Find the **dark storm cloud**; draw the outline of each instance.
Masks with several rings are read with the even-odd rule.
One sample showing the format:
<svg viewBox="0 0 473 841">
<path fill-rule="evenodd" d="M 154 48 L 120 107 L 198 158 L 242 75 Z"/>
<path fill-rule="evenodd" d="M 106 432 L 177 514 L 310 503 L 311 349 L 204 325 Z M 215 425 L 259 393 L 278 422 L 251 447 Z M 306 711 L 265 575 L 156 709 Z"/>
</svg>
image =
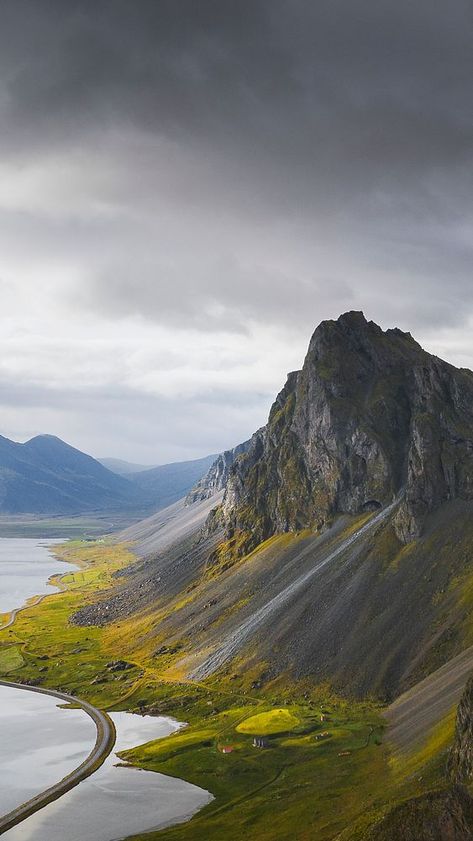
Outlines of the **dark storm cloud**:
<svg viewBox="0 0 473 841">
<path fill-rule="evenodd" d="M 355 307 L 386 326 L 398 325 L 424 338 L 463 328 L 473 316 L 473 182 L 473 15 L 470 1 L 392 0 L 116 0 L 4 0 L 0 5 L 0 245 L 4 261 L 0 276 L 10 290 L 19 276 L 44 289 L 44 304 L 76 325 L 95 320 L 106 331 L 129 322 L 175 331 L 176 347 L 185 331 L 194 331 L 211 344 L 219 333 L 232 334 L 235 349 L 270 329 L 304 343 L 318 321 Z M 208 416 L 201 426 L 213 429 L 215 405 L 208 389 Z M 216 405 L 228 406 L 227 398 L 217 389 Z"/>
<path fill-rule="evenodd" d="M 12 151 L 64 143 L 79 145 L 108 127 L 150 133 L 154 139 L 167 138 L 197 155 L 205 168 L 211 154 L 216 173 L 228 166 L 223 189 L 239 191 L 238 178 L 246 175 L 253 205 L 273 202 L 273 212 L 310 212 L 324 203 L 330 214 L 342 199 L 349 202 L 368 191 L 407 188 L 406 203 L 417 187 L 420 212 L 429 206 L 429 175 L 447 166 L 453 177 L 469 180 L 473 141 L 471 90 L 473 67 L 471 4 L 458 0 L 447 3 L 319 0 L 315 3 L 252 0 L 248 2 L 177 0 L 113 0 L 97 2 L 12 2 L 2 3 L 3 144 Z M 209 202 L 219 190 L 219 178 L 205 172 Z M 140 162 L 129 161 L 132 172 Z"/>
<path fill-rule="evenodd" d="M 222 154 L 232 168 L 242 164 L 252 178 L 258 170 L 267 197 L 277 197 L 313 203 L 312 189 L 318 186 L 328 203 L 352 192 L 387 184 L 400 177 L 403 183 L 444 165 L 457 169 L 471 160 L 473 133 L 471 106 L 471 79 L 473 75 L 472 15 L 470 3 L 392 2 L 278 2 L 274 0 L 243 2 L 182 0 L 122 2 L 15 2 L 2 5 L 3 143 L 17 149 L 39 144 L 80 143 L 107 127 L 140 130 L 207 153 Z"/>
<path fill-rule="evenodd" d="M 325 164 L 336 159 L 342 150 L 348 156 L 338 162 L 349 169 L 353 160 L 375 166 L 390 162 L 415 167 L 469 159 L 472 133 L 470 100 L 473 59 L 471 48 L 472 16 L 470 3 L 392 2 L 278 2 L 274 0 L 245 2 L 177 0 L 77 2 L 23 2 L 3 2 L 2 55 L 6 115 L 14 128 L 35 127 L 50 140 L 63 133 L 95 129 L 106 124 L 130 125 L 188 142 L 201 141 L 241 150 L 256 161 L 266 156 L 284 159 L 284 168 L 314 162 L 321 153 Z"/>
</svg>

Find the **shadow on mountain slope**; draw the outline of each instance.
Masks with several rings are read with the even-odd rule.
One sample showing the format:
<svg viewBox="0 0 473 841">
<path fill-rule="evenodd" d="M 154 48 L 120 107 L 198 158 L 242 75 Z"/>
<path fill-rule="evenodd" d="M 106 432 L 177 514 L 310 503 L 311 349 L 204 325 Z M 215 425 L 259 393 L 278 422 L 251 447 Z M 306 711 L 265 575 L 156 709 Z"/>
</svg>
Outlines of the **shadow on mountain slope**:
<svg viewBox="0 0 473 841">
<path fill-rule="evenodd" d="M 232 552 L 226 554 L 221 532 L 200 532 L 201 518 L 174 506 L 155 518 L 150 526 L 157 552 L 136 563 L 127 579 L 97 605 L 84 608 L 76 617 L 77 623 L 103 623 L 142 610 L 160 612 L 149 643 L 156 648 L 179 644 L 182 659 L 176 668 L 187 674 L 196 670 L 231 635 L 308 572 L 304 585 L 282 600 L 241 641 L 232 653 L 235 662 L 221 662 L 221 668 L 234 670 L 261 662 L 268 677 L 285 672 L 301 677 L 309 675 L 318 681 L 329 680 L 336 688 L 360 696 L 368 694 L 389 700 L 473 643 L 473 581 L 470 564 L 473 530 L 472 505 L 458 500 L 442 507 L 428 520 L 423 537 L 405 546 L 397 540 L 391 517 L 342 550 L 340 545 L 373 514 L 338 517 L 325 533 L 278 534 L 238 561 Z M 143 523 L 140 532 L 129 530 L 123 534 L 129 538 L 134 534 L 141 552 L 150 545 L 151 536 Z M 329 564 L 322 563 L 335 552 Z"/>
</svg>

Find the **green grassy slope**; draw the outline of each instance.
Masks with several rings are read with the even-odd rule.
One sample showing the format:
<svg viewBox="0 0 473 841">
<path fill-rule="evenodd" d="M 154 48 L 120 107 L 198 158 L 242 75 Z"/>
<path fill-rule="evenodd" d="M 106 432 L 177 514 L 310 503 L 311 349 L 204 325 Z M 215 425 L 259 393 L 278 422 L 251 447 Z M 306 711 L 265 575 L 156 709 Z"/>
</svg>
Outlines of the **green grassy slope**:
<svg viewBox="0 0 473 841">
<path fill-rule="evenodd" d="M 173 715 L 190 725 L 171 737 L 128 751 L 121 757 L 141 767 L 181 777 L 211 790 L 216 799 L 189 823 L 141 837 L 145 839 L 231 841 L 247 836 L 269 841 L 348 838 L 361 839 L 391 807 L 414 795 L 441 787 L 446 748 L 452 736 L 453 716 L 437 723 L 412 751 L 394 752 L 385 735 L 385 723 L 378 704 L 339 698 L 330 688 L 308 679 L 295 681 L 287 672 L 261 684 L 259 679 L 265 663 L 196 685 L 172 676 L 172 667 L 181 654 L 172 651 L 156 656 L 153 629 L 157 617 L 149 612 L 102 627 L 78 627 L 68 621 L 79 605 L 92 601 L 111 583 L 113 572 L 124 568 L 134 559 L 126 546 L 76 542 L 63 548 L 62 554 L 83 564 L 82 569 L 66 577 L 67 592 L 53 595 L 21 614 L 14 626 L 0 633 L 0 674 L 14 680 L 36 679 L 46 686 L 61 687 L 108 709 L 144 710 L 150 713 Z M 127 659 L 133 666 L 123 672 L 112 672 L 108 664 L 119 657 Z M 267 748 L 253 748 L 253 735 L 265 736 Z M 229 754 L 221 752 L 224 746 L 233 748 Z"/>
</svg>

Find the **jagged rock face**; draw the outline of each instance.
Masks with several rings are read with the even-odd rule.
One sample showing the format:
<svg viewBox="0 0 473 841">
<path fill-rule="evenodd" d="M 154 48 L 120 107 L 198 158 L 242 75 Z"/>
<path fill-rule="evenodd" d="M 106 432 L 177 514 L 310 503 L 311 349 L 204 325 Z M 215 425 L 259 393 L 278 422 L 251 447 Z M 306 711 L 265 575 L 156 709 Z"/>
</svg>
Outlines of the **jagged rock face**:
<svg viewBox="0 0 473 841">
<path fill-rule="evenodd" d="M 467 684 L 457 709 L 455 735 L 454 742 L 449 755 L 448 764 L 448 774 L 455 783 L 470 783 L 473 777 L 473 678 L 470 678 Z"/>
<path fill-rule="evenodd" d="M 458 785 L 449 790 L 429 793 L 420 797 L 412 799 L 393 809 L 379 825 L 365 836 L 367 841 L 471 841 L 473 837 L 473 801 L 467 791 Z"/>
<path fill-rule="evenodd" d="M 227 483 L 231 469 L 239 456 L 245 454 L 251 447 L 254 436 L 252 438 L 235 447 L 220 454 L 202 479 L 200 479 L 187 495 L 186 500 L 187 505 L 204 500 L 209 499 L 225 487 Z"/>
<path fill-rule="evenodd" d="M 395 329 L 384 332 L 374 322 L 367 322 L 362 313 L 351 312 L 334 321 L 323 322 L 314 332 L 302 370 L 291 374 L 272 407 L 267 426 L 253 437 L 249 451 L 232 466 L 223 506 L 229 531 L 240 530 L 248 533 L 248 547 L 277 532 L 320 527 L 337 512 L 355 513 L 384 504 L 403 490 L 403 499 L 394 522 L 399 539 L 406 542 L 420 535 L 425 516 L 446 500 L 457 498 L 473 499 L 473 373 L 456 368 L 425 352 L 410 334 Z"/>
</svg>

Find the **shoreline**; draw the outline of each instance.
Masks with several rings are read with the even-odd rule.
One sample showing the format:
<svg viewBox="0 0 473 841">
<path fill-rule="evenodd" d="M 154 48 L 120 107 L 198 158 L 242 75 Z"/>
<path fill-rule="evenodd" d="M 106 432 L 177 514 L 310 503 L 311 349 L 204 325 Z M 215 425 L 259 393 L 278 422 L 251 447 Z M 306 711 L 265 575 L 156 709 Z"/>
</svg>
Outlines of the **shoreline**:
<svg viewBox="0 0 473 841">
<path fill-rule="evenodd" d="M 70 571 L 60 573 L 52 573 L 48 578 L 46 584 L 58 588 L 53 592 L 46 592 L 36 596 L 32 596 L 27 599 L 26 603 L 10 611 L 7 611 L 1 615 L 8 617 L 6 621 L 0 625 L 0 631 L 5 630 L 13 625 L 19 613 L 29 608 L 37 606 L 47 597 L 57 595 L 67 590 L 67 586 L 63 585 L 62 580 L 65 576 L 69 575 Z M 67 560 L 56 553 L 52 552 L 50 548 L 53 544 L 49 544 L 48 550 L 52 556 L 63 563 L 68 563 L 73 567 L 81 568 L 79 565 Z M 68 543 L 66 538 L 65 543 Z"/>
<path fill-rule="evenodd" d="M 0 817 L 0 835 L 4 833 L 53 801 L 58 799 L 65 793 L 73 788 L 100 768 L 113 749 L 116 739 L 116 733 L 114 724 L 108 714 L 89 703 L 71 695 L 51 689 L 29 686 L 0 679 L 0 686 L 39 693 L 51 696 L 79 707 L 94 721 L 97 734 L 95 744 L 88 756 L 79 766 L 59 781 L 4 815 Z"/>
</svg>

